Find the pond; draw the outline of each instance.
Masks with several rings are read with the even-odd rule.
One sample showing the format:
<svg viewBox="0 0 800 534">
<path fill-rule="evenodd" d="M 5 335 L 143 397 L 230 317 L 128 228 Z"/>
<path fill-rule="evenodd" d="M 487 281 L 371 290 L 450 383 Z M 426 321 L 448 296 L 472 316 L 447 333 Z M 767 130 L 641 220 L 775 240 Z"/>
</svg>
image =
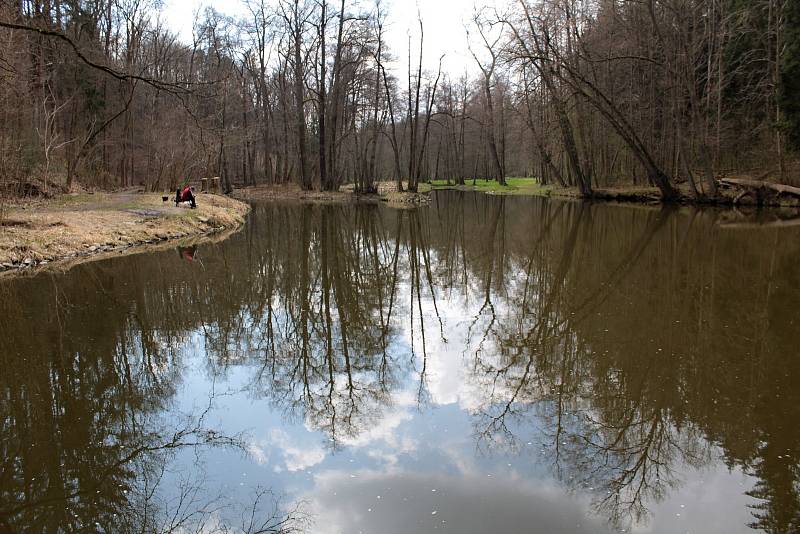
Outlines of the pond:
<svg viewBox="0 0 800 534">
<path fill-rule="evenodd" d="M 116 258 L 0 283 L 0 532 L 146 532 L 483 533 L 603 533 L 607 532 L 716 533 L 800 531 L 800 228 L 724 224 L 724 211 L 630 206 L 442 192 L 425 208 L 397 211 L 381 205 L 255 204 L 244 229 L 226 240 L 188 248 Z"/>
</svg>

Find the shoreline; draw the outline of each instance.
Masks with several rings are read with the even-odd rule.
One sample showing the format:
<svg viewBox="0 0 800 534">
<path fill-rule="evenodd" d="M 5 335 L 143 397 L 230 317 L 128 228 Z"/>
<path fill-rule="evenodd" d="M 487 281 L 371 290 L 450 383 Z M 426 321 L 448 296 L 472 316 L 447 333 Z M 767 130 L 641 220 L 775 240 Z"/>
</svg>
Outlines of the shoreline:
<svg viewBox="0 0 800 534">
<path fill-rule="evenodd" d="M 4 207 L 0 221 L 0 278 L 26 273 L 40 272 L 46 268 L 67 269 L 82 262 L 145 252 L 183 244 L 189 245 L 221 235 L 226 236 L 241 228 L 250 209 L 247 203 L 217 195 L 202 194 L 197 197 L 198 208 L 175 207 L 171 197 L 164 203 L 160 193 L 96 193 L 92 194 L 66 195 L 52 199 L 16 202 Z"/>
<path fill-rule="evenodd" d="M 198 195 L 198 208 L 174 207 L 171 197 L 163 203 L 161 193 L 97 193 L 64 195 L 56 198 L 19 201 L 0 204 L 0 279 L 16 274 L 40 272 L 46 268 L 67 269 L 82 262 L 145 252 L 183 245 L 188 246 L 210 239 L 223 239 L 242 227 L 252 201 L 293 201 L 315 203 L 381 203 L 396 209 L 410 209 L 430 203 L 434 192 L 451 190 L 506 196 L 534 196 L 576 201 L 603 202 L 645 206 L 672 205 L 719 208 L 734 212 L 766 209 L 774 212 L 786 210 L 776 223 L 783 224 L 800 216 L 800 198 L 773 195 L 764 199 L 762 192 L 748 194 L 729 186 L 721 189 L 721 195 L 715 199 L 697 199 L 680 188 L 678 198 L 667 203 L 662 200 L 657 189 L 648 187 L 598 188 L 590 198 L 582 197 L 576 189 L 530 184 L 504 187 L 490 181 L 477 180 L 476 184 L 454 185 L 421 183 L 417 193 L 395 192 L 395 182 L 379 182 L 377 194 L 359 194 L 346 187 L 334 192 L 304 191 L 292 184 L 237 188 L 231 197 L 211 194 Z M 528 179 L 517 179 L 517 185 Z"/>
<path fill-rule="evenodd" d="M 677 197 L 671 200 L 663 200 L 657 187 L 633 186 L 596 188 L 590 197 L 582 196 L 576 188 L 537 184 L 533 179 L 512 179 L 516 185 L 502 186 L 491 180 L 477 180 L 475 186 L 470 183 L 462 185 L 423 182 L 419 184 L 419 191 L 398 193 L 394 182 L 379 182 L 377 194 L 361 194 L 353 192 L 351 184 L 337 191 L 304 191 L 293 184 L 250 186 L 234 190 L 233 197 L 244 201 L 261 200 L 286 200 L 316 203 L 384 203 L 393 208 L 409 208 L 430 203 L 433 193 L 440 191 L 452 191 L 473 192 L 491 195 L 540 197 L 580 201 L 648 205 L 677 205 L 703 207 L 716 207 L 724 209 L 800 209 L 800 196 L 781 194 L 763 187 L 752 187 L 748 188 L 722 182 L 719 185 L 719 194 L 715 197 L 695 197 L 684 183 L 676 187 Z"/>
<path fill-rule="evenodd" d="M 304 191 L 294 184 L 261 185 L 257 186 L 237 187 L 232 194 L 232 198 L 242 201 L 256 201 L 260 200 L 271 201 L 275 200 L 284 201 L 295 201 L 322 204 L 329 203 L 333 204 L 346 203 L 384 203 L 391 207 L 398 209 L 405 209 L 427 204 L 431 201 L 429 188 L 416 193 L 410 192 L 398 193 L 394 182 L 378 182 L 378 192 L 373 194 L 363 194 L 354 192 L 351 186 L 344 186 L 338 191 L 320 191 L 316 190 Z"/>
<path fill-rule="evenodd" d="M 695 197 L 686 183 L 675 186 L 676 198 L 664 201 L 657 187 L 643 186 L 603 187 L 594 189 L 591 196 L 582 196 L 577 188 L 534 184 L 517 187 L 511 186 L 503 187 L 490 180 L 477 180 L 476 184 L 452 185 L 435 184 L 429 186 L 431 191 L 445 191 L 450 190 L 480 192 L 493 195 L 522 196 L 534 196 L 589 201 L 647 204 L 671 204 L 704 207 L 737 208 L 800 208 L 800 188 L 796 193 L 782 194 L 770 188 L 775 187 L 792 190 L 796 188 L 744 179 L 724 179 L 718 182 L 718 195 L 714 197 Z"/>
</svg>

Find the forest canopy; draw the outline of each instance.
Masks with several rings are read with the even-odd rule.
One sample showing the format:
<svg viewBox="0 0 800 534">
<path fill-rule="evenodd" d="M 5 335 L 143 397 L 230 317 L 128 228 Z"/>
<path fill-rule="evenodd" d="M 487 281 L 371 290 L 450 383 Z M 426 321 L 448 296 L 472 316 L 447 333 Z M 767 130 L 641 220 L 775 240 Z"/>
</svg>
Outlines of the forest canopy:
<svg viewBox="0 0 800 534">
<path fill-rule="evenodd" d="M 393 3 L 383 0 L 244 0 L 244 15 L 236 20 L 207 7 L 195 19 L 190 43 L 165 24 L 157 0 L 5 0 L 0 3 L 0 188 L 14 191 L 33 181 L 40 187 L 143 187 L 150 191 L 167 190 L 202 177 L 220 176 L 224 187 L 293 182 L 305 189 L 334 190 L 351 183 L 358 192 L 374 192 L 377 181 L 392 180 L 414 192 L 420 182 L 439 179 L 458 184 L 477 177 L 503 181 L 510 176 L 529 176 L 591 194 L 593 189 L 617 184 L 656 186 L 666 199 L 683 183 L 698 196 L 715 195 L 718 176 L 739 174 L 797 185 L 800 121 L 800 4 L 787 0 L 510 0 L 504 8 L 477 10 L 465 26 L 475 67 L 473 75 L 445 72 L 440 64 L 423 61 L 429 22 L 421 19 L 407 50 L 389 49 L 385 29 Z M 407 73 L 392 67 L 397 56 L 409 57 Z"/>
</svg>

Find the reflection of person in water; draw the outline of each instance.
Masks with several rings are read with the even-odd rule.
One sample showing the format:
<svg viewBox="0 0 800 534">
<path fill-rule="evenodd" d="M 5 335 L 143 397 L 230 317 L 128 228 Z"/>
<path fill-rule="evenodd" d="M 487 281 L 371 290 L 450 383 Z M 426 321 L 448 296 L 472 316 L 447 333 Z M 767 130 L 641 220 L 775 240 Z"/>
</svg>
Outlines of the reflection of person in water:
<svg viewBox="0 0 800 534">
<path fill-rule="evenodd" d="M 197 247 L 195 246 L 191 246 L 189 247 L 179 247 L 178 251 L 181 258 L 188 262 L 192 262 L 196 259 Z"/>
</svg>

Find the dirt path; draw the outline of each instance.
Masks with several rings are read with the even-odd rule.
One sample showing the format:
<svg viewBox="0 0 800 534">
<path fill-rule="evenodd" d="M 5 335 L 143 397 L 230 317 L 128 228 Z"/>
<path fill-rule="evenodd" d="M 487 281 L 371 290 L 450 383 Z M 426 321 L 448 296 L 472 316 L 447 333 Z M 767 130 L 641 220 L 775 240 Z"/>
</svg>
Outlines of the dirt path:
<svg viewBox="0 0 800 534">
<path fill-rule="evenodd" d="M 218 195 L 199 195 L 197 209 L 175 206 L 171 197 L 164 203 L 161 194 L 111 193 L 68 195 L 54 199 L 31 201 L 8 206 L 0 215 L 0 272 L 15 271 L 52 263 L 68 261 L 104 253 L 130 253 L 145 245 L 217 232 L 242 225 L 249 208 L 247 204 Z"/>
</svg>

